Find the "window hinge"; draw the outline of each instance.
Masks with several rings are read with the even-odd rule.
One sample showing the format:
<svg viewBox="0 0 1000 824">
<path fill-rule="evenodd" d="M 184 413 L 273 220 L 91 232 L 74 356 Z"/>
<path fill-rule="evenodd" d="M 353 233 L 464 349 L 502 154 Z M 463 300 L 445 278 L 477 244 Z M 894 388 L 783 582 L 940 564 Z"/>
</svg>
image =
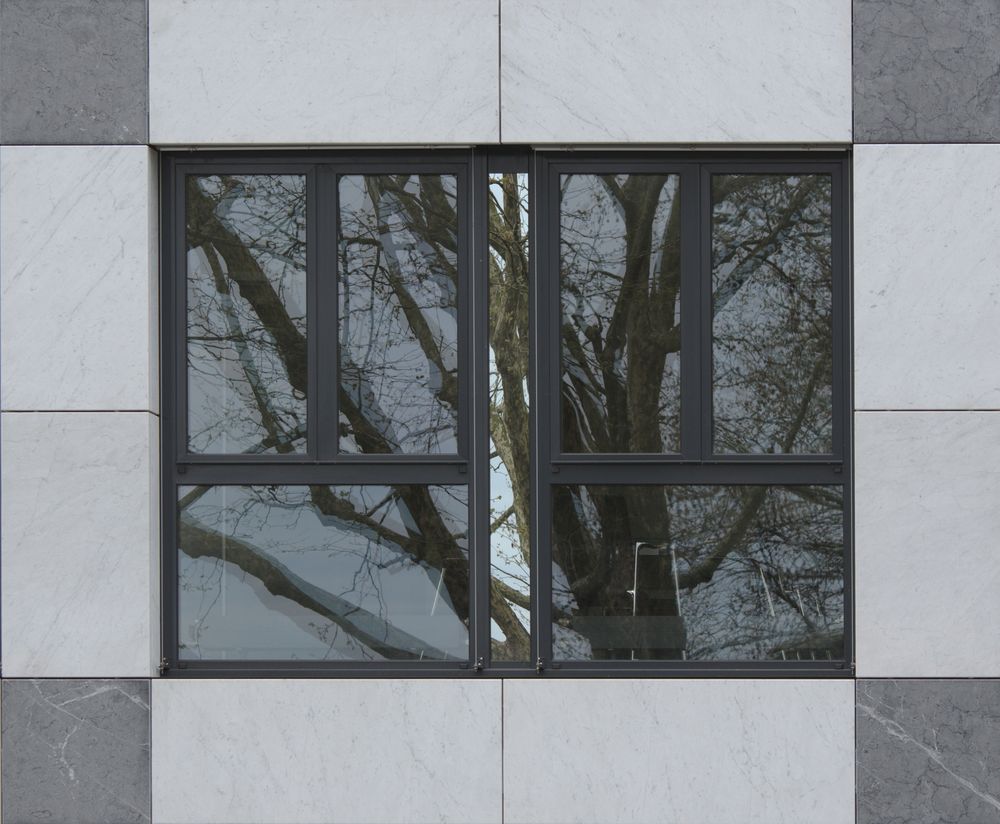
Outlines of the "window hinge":
<svg viewBox="0 0 1000 824">
<path fill-rule="evenodd" d="M 541 674 L 545 668 L 543 659 L 540 656 L 536 661 L 535 669 L 537 674 Z"/>
<path fill-rule="evenodd" d="M 170 669 L 170 663 L 166 657 L 161 657 L 158 668 L 158 672 L 161 677 Z"/>
<path fill-rule="evenodd" d="M 477 672 L 482 672 L 484 669 L 484 657 L 479 657 L 476 662 L 473 669 Z"/>
</svg>

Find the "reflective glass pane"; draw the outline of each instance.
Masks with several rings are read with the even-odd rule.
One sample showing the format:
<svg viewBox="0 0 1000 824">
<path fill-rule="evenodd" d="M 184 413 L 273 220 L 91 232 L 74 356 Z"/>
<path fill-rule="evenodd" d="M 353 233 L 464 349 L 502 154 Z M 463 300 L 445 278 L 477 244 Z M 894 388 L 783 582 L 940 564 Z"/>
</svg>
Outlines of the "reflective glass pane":
<svg viewBox="0 0 1000 824">
<path fill-rule="evenodd" d="M 844 549 L 842 488 L 830 486 L 560 486 L 553 491 L 553 642 L 555 658 L 567 660 L 683 660 L 702 661 L 843 660 L 844 651 Z"/>
<path fill-rule="evenodd" d="M 463 486 L 184 486 L 179 493 L 179 646 L 183 659 L 232 660 L 451 660 L 468 658 L 469 587 L 467 489 Z"/>
<path fill-rule="evenodd" d="M 530 566 L 531 560 L 530 503 L 531 499 L 528 365 L 530 338 L 529 332 L 528 177 L 526 173 L 491 174 L 489 181 L 489 238 L 490 428 L 491 441 L 490 482 L 491 608 L 491 652 L 493 661 L 530 661 Z"/>
<path fill-rule="evenodd" d="M 832 453 L 832 270 L 831 177 L 827 175 L 714 175 L 713 179 L 712 246 L 714 452 L 719 453 Z"/>
<path fill-rule="evenodd" d="M 680 204 L 678 175 L 623 174 L 615 175 L 574 174 L 561 176 L 560 225 L 561 358 L 561 432 L 564 453 L 672 453 L 680 450 Z"/>
<path fill-rule="evenodd" d="M 339 354 L 340 450 L 345 453 L 456 453 L 458 449 L 458 229 L 457 178 L 453 175 L 348 175 L 339 179 Z"/>
<path fill-rule="evenodd" d="M 306 450 L 307 349 L 306 344 L 306 183 L 303 175 L 213 175 L 187 177 L 186 191 L 188 450 L 195 453 L 292 453 Z"/>
</svg>

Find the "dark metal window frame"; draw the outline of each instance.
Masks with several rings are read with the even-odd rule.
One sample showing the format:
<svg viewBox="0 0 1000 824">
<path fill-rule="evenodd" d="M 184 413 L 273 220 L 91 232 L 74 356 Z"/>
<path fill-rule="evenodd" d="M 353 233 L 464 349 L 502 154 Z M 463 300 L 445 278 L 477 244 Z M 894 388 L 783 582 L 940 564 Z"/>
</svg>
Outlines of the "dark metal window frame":
<svg viewBox="0 0 1000 824">
<path fill-rule="evenodd" d="M 161 673 L 189 677 L 811 677 L 848 677 L 853 674 L 853 598 L 850 329 L 849 155 L 845 152 L 536 151 L 505 147 L 480 149 L 164 152 L 161 167 Z M 842 661 L 751 662 L 619 661 L 553 662 L 551 652 L 551 487 L 564 484 L 839 485 L 844 489 L 844 656 Z M 396 483 L 460 484 L 469 486 L 470 606 L 469 660 L 462 662 L 180 661 L 178 655 L 177 487 L 202 484 L 391 484 Z M 598 455 L 561 453 L 559 446 L 559 296 L 557 279 L 559 250 L 558 179 L 561 172 L 676 173 L 681 177 L 682 241 L 681 451 L 677 454 Z M 338 455 L 336 379 L 336 356 L 337 175 L 404 172 L 456 173 L 459 193 L 459 452 L 455 455 Z M 712 173 L 825 173 L 832 177 L 833 287 L 833 453 L 828 455 L 718 455 L 712 453 L 711 190 Z M 186 267 L 184 197 L 186 176 L 226 174 L 304 174 L 307 178 L 307 452 L 294 455 L 198 455 L 186 453 Z M 529 309 L 532 343 L 529 369 L 532 467 L 531 664 L 490 662 L 490 621 L 487 174 L 496 171 L 529 172 L 532 295 Z"/>
</svg>

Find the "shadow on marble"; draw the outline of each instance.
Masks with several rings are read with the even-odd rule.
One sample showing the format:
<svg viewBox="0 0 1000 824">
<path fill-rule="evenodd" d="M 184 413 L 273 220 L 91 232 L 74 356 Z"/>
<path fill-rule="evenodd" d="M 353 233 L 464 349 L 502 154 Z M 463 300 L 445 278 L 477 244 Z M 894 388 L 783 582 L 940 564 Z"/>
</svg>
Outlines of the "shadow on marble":
<svg viewBox="0 0 1000 824">
<path fill-rule="evenodd" d="M 1000 819 L 1000 680 L 857 680 L 857 766 L 858 824 L 992 824 Z"/>
<path fill-rule="evenodd" d="M 1000 43 L 1000 4 L 993 0 L 963 0 L 957 3 L 940 0 L 854 0 L 854 139 L 858 142 L 1000 142 L 1000 69 L 996 60 Z"/>
<path fill-rule="evenodd" d="M 4 680 L 2 686 L 2 819 L 5 824 L 62 824 L 131 824 L 151 821 L 149 681 L 139 680 Z"/>
</svg>

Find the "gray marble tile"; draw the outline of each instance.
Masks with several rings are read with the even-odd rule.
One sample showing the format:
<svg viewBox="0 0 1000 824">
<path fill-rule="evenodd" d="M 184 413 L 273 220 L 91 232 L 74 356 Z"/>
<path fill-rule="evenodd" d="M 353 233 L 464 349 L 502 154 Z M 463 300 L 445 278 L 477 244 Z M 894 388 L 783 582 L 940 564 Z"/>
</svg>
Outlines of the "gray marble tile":
<svg viewBox="0 0 1000 824">
<path fill-rule="evenodd" d="M 2 820 L 7 824 L 27 824 L 35 822 L 85 824 L 101 822 L 124 824 L 150 821 L 150 740 L 149 681 L 142 680 L 4 680 L 2 687 Z"/>
<path fill-rule="evenodd" d="M 854 140 L 860 142 L 1000 142 L 1000 68 L 997 57 L 1000 46 L 1000 1 L 987 0 L 854 0 Z"/>
<path fill-rule="evenodd" d="M 147 13 L 145 0 L 0 0 L 0 141 L 6 144 L 145 144 L 147 132 Z"/>
<path fill-rule="evenodd" d="M 994 824 L 1000 821 L 1000 680 L 857 680 L 857 762 L 858 824 Z"/>
</svg>

